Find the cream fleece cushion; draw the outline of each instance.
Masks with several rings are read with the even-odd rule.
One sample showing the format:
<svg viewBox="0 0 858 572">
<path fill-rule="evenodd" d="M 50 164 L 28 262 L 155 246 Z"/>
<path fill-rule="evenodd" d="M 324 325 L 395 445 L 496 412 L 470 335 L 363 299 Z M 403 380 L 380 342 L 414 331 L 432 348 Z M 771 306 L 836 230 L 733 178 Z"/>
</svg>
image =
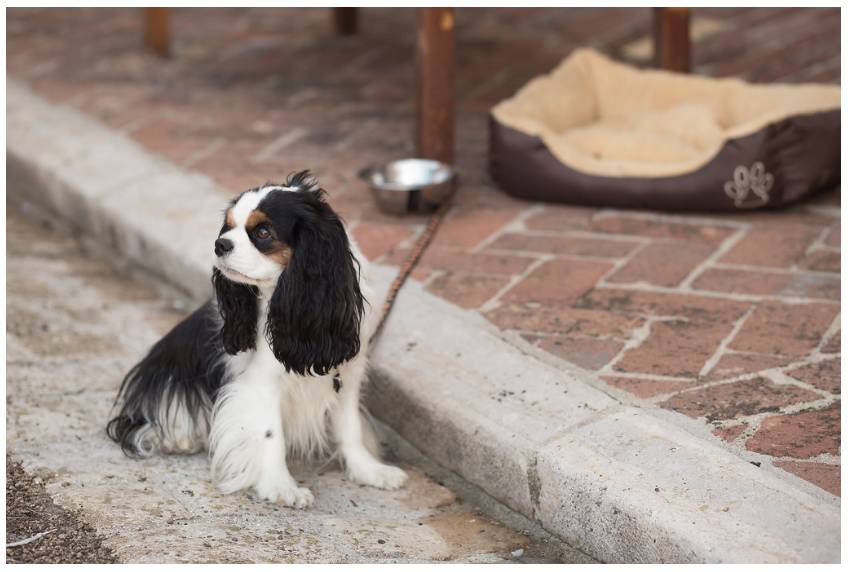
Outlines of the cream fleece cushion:
<svg viewBox="0 0 858 572">
<path fill-rule="evenodd" d="M 515 96 L 496 105 L 492 111 L 494 118 L 503 125 L 540 138 L 555 157 L 567 166 L 587 174 L 606 176 L 662 177 L 684 174 L 698 169 L 715 156 L 727 140 L 744 136 L 789 116 L 832 110 L 840 107 L 840 87 L 820 84 L 790 85 L 753 85 L 737 79 L 717 79 L 653 70 L 641 70 L 614 62 L 591 49 L 581 49 L 574 52 L 548 75 L 536 77 L 519 90 Z"/>
</svg>

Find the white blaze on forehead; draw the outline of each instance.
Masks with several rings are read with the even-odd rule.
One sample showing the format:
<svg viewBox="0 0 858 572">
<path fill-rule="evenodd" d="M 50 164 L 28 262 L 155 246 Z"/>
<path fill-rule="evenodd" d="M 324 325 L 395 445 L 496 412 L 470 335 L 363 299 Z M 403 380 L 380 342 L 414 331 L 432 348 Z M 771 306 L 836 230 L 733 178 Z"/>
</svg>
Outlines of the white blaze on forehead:
<svg viewBox="0 0 858 572">
<path fill-rule="evenodd" d="M 232 208 L 232 215 L 236 227 L 244 227 L 248 217 L 258 206 L 259 204 L 271 190 L 270 188 L 264 188 L 257 191 L 250 191 L 243 194 Z"/>
<path fill-rule="evenodd" d="M 266 186 L 254 191 L 250 191 L 243 194 L 238 201 L 232 208 L 233 219 L 236 227 L 243 227 L 251 213 L 256 210 L 260 202 L 272 191 L 297 191 L 298 187 L 272 186 Z"/>
</svg>

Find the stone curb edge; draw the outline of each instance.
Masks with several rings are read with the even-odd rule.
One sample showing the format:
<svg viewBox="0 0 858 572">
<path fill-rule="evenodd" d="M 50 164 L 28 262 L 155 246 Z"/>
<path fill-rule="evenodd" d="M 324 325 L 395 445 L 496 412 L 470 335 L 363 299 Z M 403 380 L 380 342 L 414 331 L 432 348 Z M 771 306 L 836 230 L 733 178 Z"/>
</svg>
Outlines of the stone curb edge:
<svg viewBox="0 0 858 572">
<path fill-rule="evenodd" d="M 561 371 L 503 340 L 499 331 L 483 319 L 424 292 L 419 285 L 408 283 L 382 338 L 372 354 L 373 370 L 367 402 L 372 412 L 425 454 L 571 544 L 601 560 L 613 562 L 838 562 L 840 558 L 840 509 L 659 418 L 617 400 L 579 379 L 589 374 Z M 225 195 L 208 177 L 184 170 L 152 154 L 120 134 L 74 110 L 48 103 L 16 81 L 7 78 L 7 190 L 11 196 L 59 215 L 79 231 L 201 299 L 210 295 L 210 230 L 220 225 Z M 375 266 L 377 301 L 393 277 L 393 269 Z"/>
</svg>

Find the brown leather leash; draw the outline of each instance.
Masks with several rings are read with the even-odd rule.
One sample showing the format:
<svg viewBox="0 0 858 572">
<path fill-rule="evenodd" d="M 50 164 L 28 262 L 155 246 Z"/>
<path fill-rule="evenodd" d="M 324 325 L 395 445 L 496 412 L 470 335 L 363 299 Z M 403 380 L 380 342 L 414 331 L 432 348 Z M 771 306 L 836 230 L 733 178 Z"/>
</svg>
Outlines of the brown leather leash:
<svg viewBox="0 0 858 572">
<path fill-rule="evenodd" d="M 389 288 L 382 311 L 382 316 L 376 328 L 369 341 L 371 346 L 379 335 L 391 311 L 397 296 L 409 276 L 432 241 L 446 214 L 450 210 L 455 193 L 451 193 L 438 208 L 429 221 L 412 248 L 408 256 L 401 266 L 399 272 Z"/>
</svg>

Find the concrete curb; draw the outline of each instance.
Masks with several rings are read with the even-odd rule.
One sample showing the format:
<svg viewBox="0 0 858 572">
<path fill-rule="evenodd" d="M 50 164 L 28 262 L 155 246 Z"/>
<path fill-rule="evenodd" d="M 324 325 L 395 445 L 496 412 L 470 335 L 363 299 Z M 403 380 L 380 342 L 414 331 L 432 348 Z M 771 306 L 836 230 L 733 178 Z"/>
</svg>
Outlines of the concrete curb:
<svg viewBox="0 0 858 572">
<path fill-rule="evenodd" d="M 412 282 L 405 286 L 384 335 L 373 352 L 373 377 L 367 402 L 374 414 L 431 458 L 576 547 L 601 560 L 615 562 L 837 562 L 840 558 L 840 508 L 747 463 L 715 444 L 696 437 L 661 418 L 624 404 L 586 382 L 587 372 L 558 368 L 507 342 L 496 328 L 478 316 L 434 297 Z M 19 83 L 7 80 L 7 189 L 12 196 L 59 214 L 80 231 L 106 243 L 117 252 L 201 298 L 210 294 L 208 279 L 211 229 L 218 226 L 227 194 L 206 177 L 180 169 L 76 111 L 47 103 Z M 390 268 L 375 267 L 377 298 L 394 275 Z"/>
</svg>

